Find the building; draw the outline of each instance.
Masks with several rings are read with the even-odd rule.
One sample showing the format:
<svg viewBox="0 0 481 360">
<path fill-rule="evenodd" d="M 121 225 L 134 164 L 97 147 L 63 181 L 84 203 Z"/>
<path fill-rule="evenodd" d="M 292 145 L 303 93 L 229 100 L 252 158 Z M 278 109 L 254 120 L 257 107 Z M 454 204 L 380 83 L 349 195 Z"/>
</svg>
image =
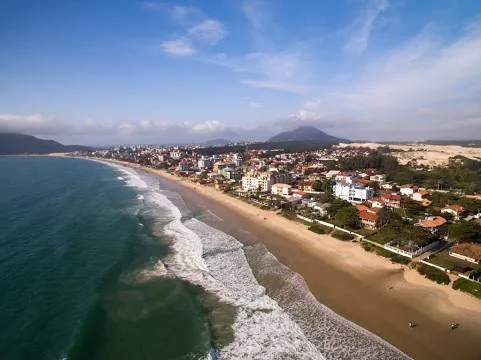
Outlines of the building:
<svg viewBox="0 0 481 360">
<path fill-rule="evenodd" d="M 170 152 L 170 157 L 175 160 L 177 160 L 181 158 L 182 153 L 180 151 L 176 150 L 173 150 L 175 151 Z"/>
<path fill-rule="evenodd" d="M 421 189 L 420 190 L 412 194 L 412 199 L 418 202 L 425 202 L 427 195 L 429 195 L 429 192 L 425 190 Z"/>
<path fill-rule="evenodd" d="M 280 183 L 286 184 L 290 182 L 290 176 L 288 173 L 278 172 L 251 172 L 242 177 L 242 187 L 244 191 L 256 191 L 269 192 L 273 184 Z"/>
<path fill-rule="evenodd" d="M 337 182 L 333 187 L 334 196 L 341 199 L 354 203 L 358 203 L 359 204 L 364 202 L 372 198 L 374 194 L 374 190 L 366 185 L 345 183 L 341 182 Z"/>
<path fill-rule="evenodd" d="M 400 195 L 396 193 L 387 192 L 383 194 L 382 193 L 381 200 L 382 201 L 384 206 L 391 208 L 400 208 L 401 206 L 401 197 Z"/>
<path fill-rule="evenodd" d="M 198 168 L 202 170 L 211 168 L 213 164 L 213 160 L 210 158 L 203 156 L 198 160 Z"/>
<path fill-rule="evenodd" d="M 447 223 L 447 220 L 440 216 L 431 216 L 424 219 L 425 220 L 421 220 L 414 226 L 419 226 L 424 228 L 428 230 L 432 233 L 433 233 L 437 232 L 440 227 Z"/>
<path fill-rule="evenodd" d="M 481 264 L 481 244 L 475 243 L 459 243 L 461 244 L 456 244 L 452 246 L 449 252 L 449 255 L 469 262 L 477 264 Z"/>
<path fill-rule="evenodd" d="M 271 193 L 274 195 L 287 196 L 292 194 L 292 186 L 287 184 L 278 183 L 271 186 Z"/>
<path fill-rule="evenodd" d="M 386 179 L 386 175 L 382 174 L 374 174 L 376 175 L 371 175 L 369 178 L 369 180 L 375 182 L 384 183 Z"/>
<path fill-rule="evenodd" d="M 417 190 L 417 186 L 411 184 L 408 184 L 400 186 L 400 194 L 403 195 L 411 197 Z"/>
<path fill-rule="evenodd" d="M 441 213 L 447 213 L 453 215 L 456 220 L 459 220 L 464 213 L 465 209 L 461 206 L 457 204 L 453 204 L 449 205 L 446 205 L 441 211 Z"/>
<path fill-rule="evenodd" d="M 340 183 L 352 184 L 355 182 L 354 175 L 355 174 L 343 172 L 339 172 L 335 177 L 335 182 Z"/>
<path fill-rule="evenodd" d="M 223 177 L 230 180 L 239 180 L 243 177 L 242 176 L 241 172 L 235 169 L 233 169 L 229 167 L 226 167 L 219 170 L 219 174 Z"/>
<path fill-rule="evenodd" d="M 380 218 L 380 214 L 372 209 L 368 209 L 370 210 L 363 210 L 359 212 L 359 218 L 363 227 L 364 228 L 368 230 L 376 230 L 379 228 Z"/>
<path fill-rule="evenodd" d="M 384 245 L 384 248 L 388 250 L 398 254 L 412 259 L 436 247 L 439 243 L 439 241 L 434 241 L 428 244 L 423 247 L 416 243 L 412 241 L 408 240 L 394 240 Z"/>
</svg>

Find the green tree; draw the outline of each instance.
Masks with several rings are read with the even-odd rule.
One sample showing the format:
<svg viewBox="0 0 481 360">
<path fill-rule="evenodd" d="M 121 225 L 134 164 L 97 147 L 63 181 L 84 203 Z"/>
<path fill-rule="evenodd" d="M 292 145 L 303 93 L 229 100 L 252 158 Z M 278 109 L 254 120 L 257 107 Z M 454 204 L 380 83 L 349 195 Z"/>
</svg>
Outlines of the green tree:
<svg viewBox="0 0 481 360">
<path fill-rule="evenodd" d="M 425 210 L 425 208 L 417 202 L 409 198 L 403 198 L 401 201 L 401 207 L 404 211 L 404 215 L 407 217 L 414 217 L 419 216 L 423 214 Z"/>
<path fill-rule="evenodd" d="M 350 205 L 349 207 L 343 207 L 337 211 L 336 215 L 335 216 L 335 222 L 338 226 L 345 227 L 343 226 L 353 227 L 357 227 L 359 221 L 358 216 L 358 211 L 354 206 Z"/>
<path fill-rule="evenodd" d="M 312 189 L 315 191 L 319 192 L 323 191 L 323 190 L 325 187 L 321 180 L 315 180 L 312 185 Z"/>
<path fill-rule="evenodd" d="M 481 224 L 471 221 L 460 221 L 452 224 L 449 228 L 449 236 L 450 238 L 458 241 L 463 242 L 481 241 Z"/>
</svg>

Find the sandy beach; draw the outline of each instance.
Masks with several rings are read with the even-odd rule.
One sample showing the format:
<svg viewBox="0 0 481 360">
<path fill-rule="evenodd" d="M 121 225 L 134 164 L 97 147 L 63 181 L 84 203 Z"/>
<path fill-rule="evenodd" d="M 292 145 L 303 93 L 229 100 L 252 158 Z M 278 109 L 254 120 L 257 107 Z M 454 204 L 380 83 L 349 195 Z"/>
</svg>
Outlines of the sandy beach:
<svg viewBox="0 0 481 360">
<path fill-rule="evenodd" d="M 217 191 L 213 188 L 193 183 L 162 171 L 121 162 L 121 164 L 150 172 L 175 183 L 183 197 L 210 211 L 227 223 L 233 223 L 261 240 L 277 259 L 302 276 L 317 300 L 337 313 L 376 334 L 415 359 L 481 359 L 481 301 L 467 294 L 454 290 L 449 286 L 438 285 L 405 266 L 393 264 L 386 259 L 365 251 L 356 243 L 340 241 L 328 235 L 314 234 L 303 225 L 284 218 L 271 211 L 265 211 Z M 460 328 L 452 332 L 448 325 L 454 321 L 460 323 Z M 414 321 L 419 325 L 413 329 L 408 327 L 408 321 Z"/>
</svg>

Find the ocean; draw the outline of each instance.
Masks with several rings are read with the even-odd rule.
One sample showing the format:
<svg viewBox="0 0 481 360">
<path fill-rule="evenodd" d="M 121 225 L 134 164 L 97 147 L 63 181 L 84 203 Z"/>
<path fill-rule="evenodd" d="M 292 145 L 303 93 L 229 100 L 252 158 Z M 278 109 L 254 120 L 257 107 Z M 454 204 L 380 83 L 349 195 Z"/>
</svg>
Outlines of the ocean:
<svg viewBox="0 0 481 360">
<path fill-rule="evenodd" d="M 235 227 L 219 230 L 222 219 L 205 209 L 186 202 L 180 193 L 166 181 L 147 173 L 121 166 L 70 158 L 38 157 L 2 157 L 0 161 L 0 325 L 0 359 L 169 359 L 409 359 L 404 354 L 381 339 L 336 314 L 316 300 L 301 277 L 282 264 L 258 241 L 246 235 L 238 236 Z"/>
</svg>

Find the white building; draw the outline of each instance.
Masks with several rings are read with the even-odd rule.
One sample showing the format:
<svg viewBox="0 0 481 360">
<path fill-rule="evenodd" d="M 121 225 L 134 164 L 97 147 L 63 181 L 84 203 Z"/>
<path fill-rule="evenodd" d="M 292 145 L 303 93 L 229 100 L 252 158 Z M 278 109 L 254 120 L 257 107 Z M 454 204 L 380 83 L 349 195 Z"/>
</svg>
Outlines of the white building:
<svg viewBox="0 0 481 360">
<path fill-rule="evenodd" d="M 417 186 L 409 184 L 405 185 L 403 185 L 400 187 L 400 191 L 401 195 L 412 197 L 412 196 L 417 190 Z"/>
<path fill-rule="evenodd" d="M 374 174 L 376 175 L 371 175 L 369 178 L 370 181 L 378 182 L 380 183 L 384 183 L 386 179 L 386 175 L 382 174 Z"/>
<path fill-rule="evenodd" d="M 173 150 L 175 151 L 170 152 L 170 157 L 173 159 L 177 160 L 181 158 L 181 152 L 177 150 Z"/>
<path fill-rule="evenodd" d="M 333 186 L 334 195 L 335 197 L 354 203 L 361 203 L 372 198 L 374 195 L 374 190 L 371 188 L 364 185 L 358 184 L 353 184 L 338 182 Z"/>
<path fill-rule="evenodd" d="M 242 178 L 242 185 L 243 191 L 256 191 L 269 192 L 273 184 L 280 183 L 286 184 L 290 182 L 290 175 L 286 173 L 278 172 L 250 172 Z"/>
<path fill-rule="evenodd" d="M 271 186 L 271 193 L 274 195 L 287 196 L 291 194 L 292 192 L 292 186 L 287 184 L 278 183 Z"/>
</svg>

